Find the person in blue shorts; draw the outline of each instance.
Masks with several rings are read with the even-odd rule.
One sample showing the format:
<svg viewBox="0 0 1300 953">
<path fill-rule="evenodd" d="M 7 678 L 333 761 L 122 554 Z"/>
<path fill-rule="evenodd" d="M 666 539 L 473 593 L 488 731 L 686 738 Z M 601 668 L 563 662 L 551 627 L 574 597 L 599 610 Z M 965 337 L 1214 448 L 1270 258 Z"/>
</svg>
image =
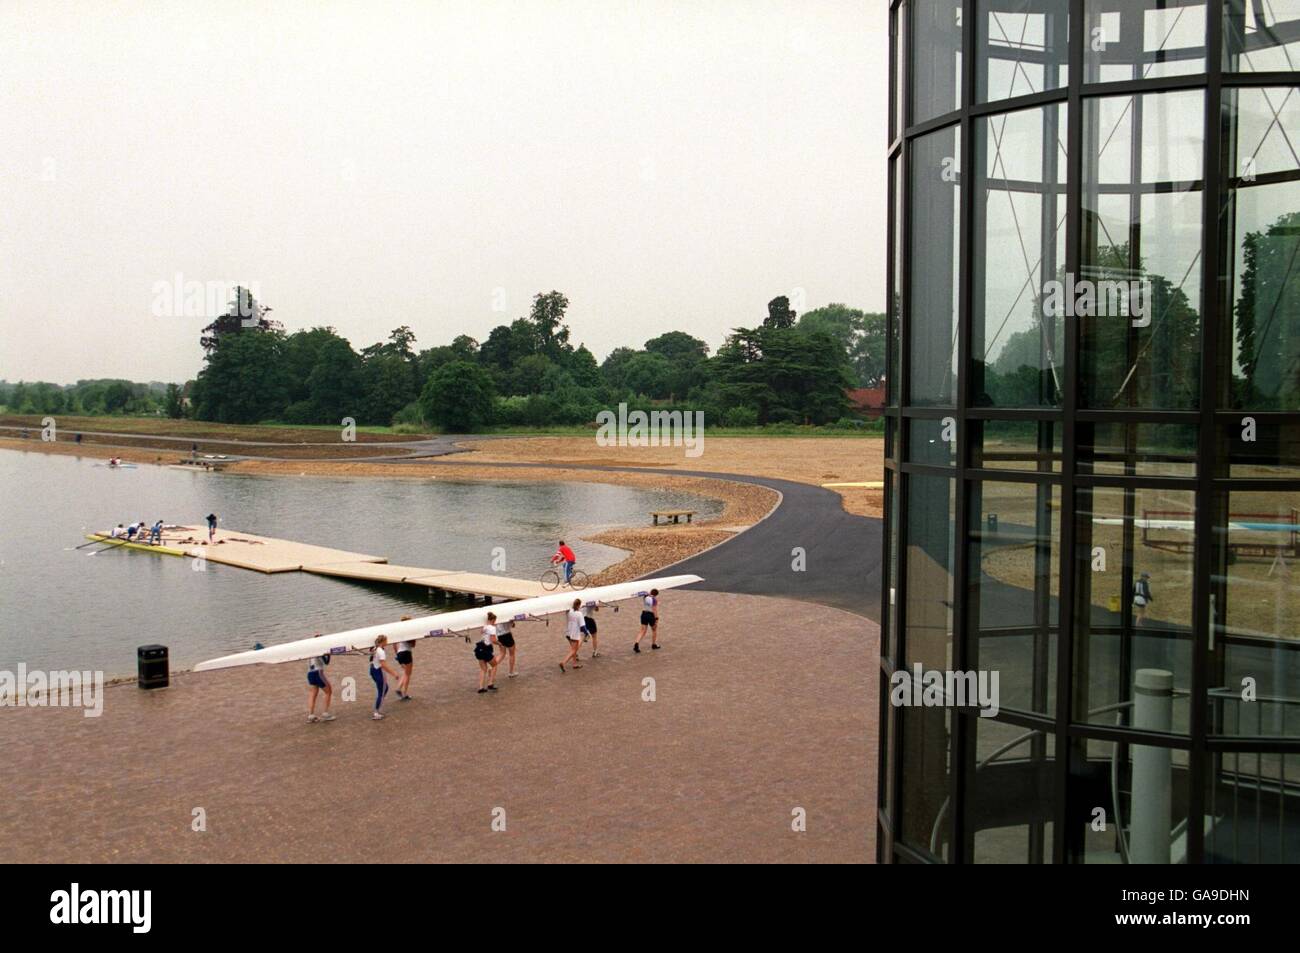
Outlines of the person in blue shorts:
<svg viewBox="0 0 1300 953">
<path fill-rule="evenodd" d="M 314 723 L 334 720 L 335 716 L 329 711 L 332 699 L 332 686 L 325 672 L 325 666 L 329 664 L 329 654 L 310 658 L 307 676 L 307 680 L 309 687 L 309 710 L 307 718 L 308 723 Z M 318 716 L 314 713 L 320 692 L 324 692 L 324 711 Z"/>
</svg>

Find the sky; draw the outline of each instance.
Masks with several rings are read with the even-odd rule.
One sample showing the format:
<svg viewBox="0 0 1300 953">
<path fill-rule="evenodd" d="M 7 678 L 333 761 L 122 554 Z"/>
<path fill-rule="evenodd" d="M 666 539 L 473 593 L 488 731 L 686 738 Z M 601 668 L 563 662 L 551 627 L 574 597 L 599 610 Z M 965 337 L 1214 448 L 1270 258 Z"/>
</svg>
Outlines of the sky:
<svg viewBox="0 0 1300 953">
<path fill-rule="evenodd" d="M 716 348 L 731 327 L 759 323 L 771 298 L 784 293 L 799 312 L 833 302 L 879 311 L 885 304 L 887 5 L 873 0 L 707 2 L 538 0 L 451 2 L 75 2 L 2 0 L 0 15 L 0 379 L 69 382 L 90 377 L 183 382 L 201 369 L 200 330 L 239 282 L 254 289 L 287 331 L 330 325 L 360 350 L 405 323 L 425 348 L 467 333 L 482 342 L 491 328 L 527 314 L 533 294 L 558 289 L 568 296 L 571 336 L 600 357 L 670 330 L 686 330 Z"/>
</svg>

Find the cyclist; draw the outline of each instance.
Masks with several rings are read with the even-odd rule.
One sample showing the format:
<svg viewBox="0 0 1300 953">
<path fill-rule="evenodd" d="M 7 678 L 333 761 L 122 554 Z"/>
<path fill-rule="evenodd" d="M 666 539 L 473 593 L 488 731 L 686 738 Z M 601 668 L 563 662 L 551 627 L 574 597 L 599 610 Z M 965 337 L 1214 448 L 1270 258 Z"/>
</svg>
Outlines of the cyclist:
<svg viewBox="0 0 1300 953">
<path fill-rule="evenodd" d="M 551 560 L 552 565 L 558 562 L 562 562 L 564 568 L 563 581 L 565 585 L 571 585 L 573 570 L 576 564 L 576 556 L 572 549 L 566 544 L 564 540 L 560 540 L 556 551 Z"/>
</svg>

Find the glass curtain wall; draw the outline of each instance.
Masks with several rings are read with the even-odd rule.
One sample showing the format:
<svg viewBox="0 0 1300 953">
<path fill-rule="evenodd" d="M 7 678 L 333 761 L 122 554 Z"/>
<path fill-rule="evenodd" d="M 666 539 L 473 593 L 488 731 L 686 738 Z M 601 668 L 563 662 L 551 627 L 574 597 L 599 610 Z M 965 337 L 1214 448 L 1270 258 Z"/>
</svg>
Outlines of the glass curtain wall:
<svg viewBox="0 0 1300 953">
<path fill-rule="evenodd" d="M 888 5 L 891 34 L 887 395 L 878 854 L 882 862 L 1145 863 L 1300 862 L 1300 0 L 894 0 Z"/>
</svg>

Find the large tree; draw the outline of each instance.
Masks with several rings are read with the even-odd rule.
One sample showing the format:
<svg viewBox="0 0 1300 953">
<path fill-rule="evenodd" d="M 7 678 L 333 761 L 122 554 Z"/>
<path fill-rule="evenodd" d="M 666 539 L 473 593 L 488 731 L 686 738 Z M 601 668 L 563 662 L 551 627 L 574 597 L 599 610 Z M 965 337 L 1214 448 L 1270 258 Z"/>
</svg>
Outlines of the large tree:
<svg viewBox="0 0 1300 953">
<path fill-rule="evenodd" d="M 455 432 L 471 432 L 492 422 L 495 392 L 491 376 L 479 365 L 464 361 L 455 361 L 442 366 L 431 375 L 422 392 L 419 401 L 424 418 L 445 430 Z"/>
</svg>

